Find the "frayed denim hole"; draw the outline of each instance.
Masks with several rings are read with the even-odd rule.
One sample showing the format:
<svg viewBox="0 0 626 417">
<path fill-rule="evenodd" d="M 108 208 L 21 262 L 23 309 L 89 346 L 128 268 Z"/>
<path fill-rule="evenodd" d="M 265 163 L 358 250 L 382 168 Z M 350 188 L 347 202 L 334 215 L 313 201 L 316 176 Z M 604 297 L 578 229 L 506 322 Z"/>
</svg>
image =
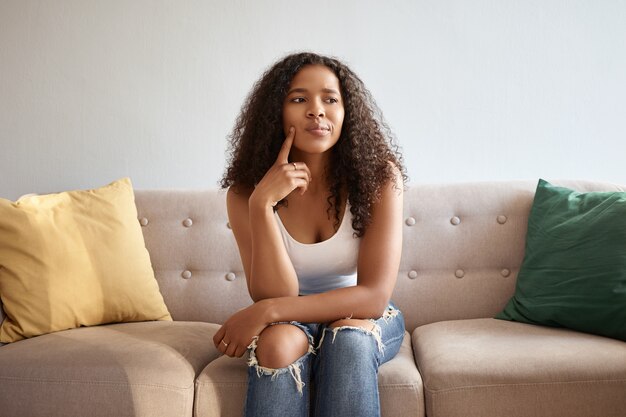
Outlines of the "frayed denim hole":
<svg viewBox="0 0 626 417">
<path fill-rule="evenodd" d="M 366 334 L 371 335 L 375 340 L 377 344 L 379 352 L 384 356 L 384 343 L 382 342 L 381 329 L 379 325 L 373 320 L 369 320 L 373 324 L 373 328 L 370 330 L 357 326 L 340 326 L 332 328 L 329 327 L 325 328 L 317 348 L 318 349 L 320 348 L 324 340 L 325 335 L 327 331 L 331 331 L 333 334 L 333 338 L 331 344 L 335 342 L 335 339 L 338 332 L 342 330 L 352 330 L 359 331 Z"/>
<path fill-rule="evenodd" d="M 289 372 L 295 382 L 297 390 L 302 397 L 303 393 L 303 389 L 306 384 L 302 381 L 301 370 L 302 364 L 308 355 L 314 353 L 313 345 L 309 343 L 307 352 L 298 359 L 295 362 L 284 368 L 277 368 L 279 369 L 270 368 L 259 365 L 256 355 L 256 350 L 258 342 L 258 336 L 255 336 L 248 347 L 249 351 L 249 359 L 247 362 L 248 366 L 254 368 L 259 378 L 263 375 L 271 376 L 271 380 L 273 381 L 281 374 Z"/>
</svg>

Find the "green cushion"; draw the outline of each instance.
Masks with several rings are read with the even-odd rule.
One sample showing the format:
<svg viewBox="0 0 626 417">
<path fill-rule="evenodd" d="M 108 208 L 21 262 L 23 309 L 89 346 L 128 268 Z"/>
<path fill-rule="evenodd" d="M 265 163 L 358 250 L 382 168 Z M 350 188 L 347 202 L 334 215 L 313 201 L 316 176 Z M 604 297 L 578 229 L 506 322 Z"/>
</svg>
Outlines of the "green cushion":
<svg viewBox="0 0 626 417">
<path fill-rule="evenodd" d="M 563 187 L 557 187 L 540 178 L 529 218 L 524 259 L 517 280 L 515 293 L 501 313 L 495 318 L 535 324 L 562 327 L 619 339 L 626 341 L 626 192 L 592 192 L 582 193 Z"/>
</svg>

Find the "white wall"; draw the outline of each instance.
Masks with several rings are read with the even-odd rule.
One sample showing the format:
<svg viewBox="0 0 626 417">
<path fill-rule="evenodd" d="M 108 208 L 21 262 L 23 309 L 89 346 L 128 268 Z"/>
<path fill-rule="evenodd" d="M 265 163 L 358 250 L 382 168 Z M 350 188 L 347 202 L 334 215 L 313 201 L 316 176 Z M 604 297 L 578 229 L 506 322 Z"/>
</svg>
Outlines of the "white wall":
<svg viewBox="0 0 626 417">
<path fill-rule="evenodd" d="M 309 50 L 337 56 L 349 63 L 371 89 L 403 148 L 412 182 L 439 182 L 549 178 L 596 179 L 626 184 L 625 154 L 626 148 L 626 1 L 613 0 L 489 0 L 373 1 L 353 0 L 304 2 L 291 0 L 242 1 L 0 0 L 0 196 L 13 199 L 24 193 L 98 187 L 122 176 L 130 176 L 136 188 L 215 188 L 224 168 L 226 139 L 244 97 L 263 70 L 287 52 Z"/>
</svg>

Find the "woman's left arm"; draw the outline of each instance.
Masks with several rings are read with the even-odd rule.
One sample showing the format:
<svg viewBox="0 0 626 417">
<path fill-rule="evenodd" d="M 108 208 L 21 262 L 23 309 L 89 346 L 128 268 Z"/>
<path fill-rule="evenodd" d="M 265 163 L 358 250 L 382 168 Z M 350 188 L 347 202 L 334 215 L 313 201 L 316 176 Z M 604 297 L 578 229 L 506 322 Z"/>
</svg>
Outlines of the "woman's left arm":
<svg viewBox="0 0 626 417">
<path fill-rule="evenodd" d="M 361 240 L 357 268 L 357 285 L 333 290 L 324 293 L 298 297 L 281 297 L 264 299 L 236 313 L 227 320 L 214 337 L 214 342 L 217 347 L 223 339 L 230 344 L 225 353 L 230 356 L 241 356 L 254 335 L 258 335 L 270 323 L 287 321 L 312 322 L 326 323 L 345 318 L 363 319 L 380 317 L 386 308 L 393 292 L 399 268 L 402 246 L 403 185 L 401 173 L 394 167 L 395 179 L 388 182 L 383 189 L 379 200 L 372 205 L 371 222 Z"/>
</svg>

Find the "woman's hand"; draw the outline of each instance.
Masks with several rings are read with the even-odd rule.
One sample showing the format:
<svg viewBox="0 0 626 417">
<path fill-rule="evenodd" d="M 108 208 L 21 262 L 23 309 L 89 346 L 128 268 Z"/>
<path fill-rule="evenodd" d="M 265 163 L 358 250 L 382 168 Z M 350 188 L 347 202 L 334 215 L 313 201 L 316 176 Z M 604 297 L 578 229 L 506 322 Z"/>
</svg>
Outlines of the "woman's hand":
<svg viewBox="0 0 626 417">
<path fill-rule="evenodd" d="M 222 326 L 218 331 L 213 338 L 214 344 L 219 351 L 228 356 L 233 357 L 241 357 L 246 351 L 248 346 L 254 337 L 259 335 L 269 324 L 266 319 L 267 315 L 266 303 L 262 300 L 244 309 L 240 310 L 231 316 Z"/>
<path fill-rule="evenodd" d="M 288 158 L 295 136 L 295 128 L 291 126 L 289 132 L 283 144 L 275 162 L 258 184 L 250 197 L 250 201 L 256 201 L 263 205 L 269 204 L 273 206 L 288 195 L 297 188 L 301 188 L 300 195 L 305 193 L 311 180 L 311 173 L 305 162 L 288 162 Z"/>
</svg>

